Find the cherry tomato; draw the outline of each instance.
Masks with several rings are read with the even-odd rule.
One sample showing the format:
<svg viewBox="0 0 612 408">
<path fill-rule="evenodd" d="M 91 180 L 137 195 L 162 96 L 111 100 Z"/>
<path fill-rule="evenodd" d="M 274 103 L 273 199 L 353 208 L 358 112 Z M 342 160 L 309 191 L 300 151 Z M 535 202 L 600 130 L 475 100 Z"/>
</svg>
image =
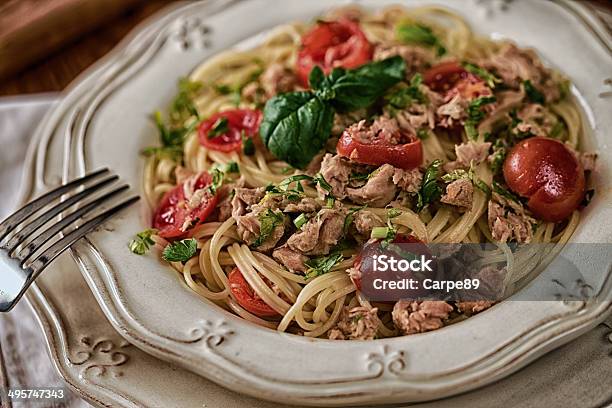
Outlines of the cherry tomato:
<svg viewBox="0 0 612 408">
<path fill-rule="evenodd" d="M 236 300 L 242 307 L 251 313 L 260 317 L 274 317 L 279 315 L 277 312 L 257 296 L 242 274 L 240 270 L 236 267 L 229 273 L 228 278 L 230 286 L 230 289 Z"/>
<path fill-rule="evenodd" d="M 217 194 L 213 195 L 207 191 L 197 192 L 206 189 L 212 182 L 212 178 L 209 173 L 205 172 L 197 176 L 192 177 L 188 179 L 182 184 L 177 186 L 165 194 L 161 202 L 154 215 L 152 225 L 159 231 L 159 235 L 164 238 L 180 238 L 188 235 L 188 231 L 183 229 L 187 220 L 191 221 L 189 227 L 193 227 L 204 222 L 208 216 L 212 213 L 216 206 L 218 199 Z M 191 208 L 185 196 L 185 185 L 188 183 L 193 183 L 193 194 L 201 195 L 197 203 Z"/>
<path fill-rule="evenodd" d="M 320 22 L 309 32 L 302 37 L 302 46 L 298 54 L 296 70 L 301 83 L 304 87 L 308 87 L 308 81 L 311 70 L 317 65 L 321 67 L 326 74 L 330 73 L 333 68 L 340 67 L 349 69 L 359 67 L 372 59 L 373 47 L 369 42 L 357 23 L 345 18 L 336 21 L 330 22 Z"/>
<path fill-rule="evenodd" d="M 379 244 L 382 240 L 374 240 L 365 244 L 355 259 L 353 266 L 356 269 L 361 272 L 361 277 L 351 277 L 352 280 L 355 286 L 358 290 L 362 289 L 363 274 L 371 274 L 365 278 L 371 280 L 374 273 L 378 274 L 377 276 L 381 275 L 380 272 L 373 272 L 373 256 L 382 254 L 391 255 L 395 254 L 390 251 L 383 250 Z M 415 244 L 410 246 L 410 249 L 417 253 L 431 255 L 431 253 L 423 241 L 420 240 L 412 235 L 401 234 L 397 234 L 391 243 L 402 244 Z M 398 259 L 402 258 L 398 255 Z"/>
<path fill-rule="evenodd" d="M 383 141 L 375 139 L 372 143 L 366 143 L 356 140 L 349 132 L 345 130 L 338 142 L 336 148 L 339 155 L 344 156 L 355 162 L 372 165 L 381 165 L 387 163 L 392 165 L 397 168 L 408 169 L 416 168 L 422 164 L 423 158 L 423 154 L 421 141 L 415 137 L 409 137 L 409 143 L 393 145 Z"/>
<path fill-rule="evenodd" d="M 463 97 L 470 100 L 483 96 L 492 95 L 492 91 L 487 86 L 483 80 L 477 76 L 468 72 L 458 63 L 454 61 L 450 61 L 436 65 L 425 72 L 423 76 L 423 82 L 434 91 L 446 95 L 459 93 Z"/>
<path fill-rule="evenodd" d="M 528 206 L 533 213 L 542 220 L 553 222 L 561 221 L 571 215 L 579 206 L 584 197 L 585 191 L 585 180 L 584 171 L 580 162 L 574 153 L 560 141 L 544 137 L 532 137 L 519 142 L 509 153 L 504 163 L 503 172 L 506 183 L 512 191 L 524 197 L 529 197 Z"/>
<path fill-rule="evenodd" d="M 242 136 L 252 138 L 258 133 L 260 124 L 262 119 L 262 114 L 259 110 L 241 109 L 234 109 L 217 113 L 201 123 L 198 130 L 200 143 L 205 147 L 212 150 L 224 152 L 240 151 L 242 144 Z"/>
</svg>

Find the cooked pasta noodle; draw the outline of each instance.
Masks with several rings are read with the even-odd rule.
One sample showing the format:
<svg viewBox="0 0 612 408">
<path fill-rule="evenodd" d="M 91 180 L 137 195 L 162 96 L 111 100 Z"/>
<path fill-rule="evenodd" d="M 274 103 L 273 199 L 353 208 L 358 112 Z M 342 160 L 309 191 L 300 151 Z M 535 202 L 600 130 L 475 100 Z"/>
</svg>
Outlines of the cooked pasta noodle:
<svg viewBox="0 0 612 408">
<path fill-rule="evenodd" d="M 371 309 L 376 307 L 361 295 L 346 271 L 353 266 L 358 247 L 342 249 L 343 260 L 332 266 L 327 273 L 312 277 L 294 273 L 263 251 L 245 244 L 237 231 L 236 217 L 231 216 L 223 222 L 209 221 L 195 227 L 189 235 L 197 240 L 197 254 L 185 262 L 171 262 L 172 266 L 195 293 L 253 323 L 281 331 L 289 331 L 311 337 L 326 337 L 339 320 L 345 306 Z M 258 83 L 262 70 L 276 63 L 288 68 L 296 65 L 303 35 L 309 27 L 300 23 L 278 26 L 260 46 L 247 51 L 229 50 L 209 59 L 193 71 L 188 80 L 204 84 L 193 99 L 199 118 L 207 118 L 218 112 L 236 108 L 235 92 L 219 92 L 219 88 L 242 89 L 251 82 Z M 192 126 L 184 141 L 180 159 L 153 155 L 147 158 L 143 174 L 143 188 L 148 205 L 153 209 L 158 206 L 162 197 L 180 183 L 175 176 L 178 167 L 189 174 L 196 174 L 233 163 L 240 169 L 240 177 L 246 186 L 253 188 L 279 184 L 294 172 L 287 174 L 287 165 L 259 147 L 253 155 L 211 150 L 200 143 L 197 127 Z M 412 9 L 394 7 L 373 13 L 356 10 L 333 11 L 329 16 L 352 12 L 359 14 L 359 23 L 368 40 L 374 44 L 397 44 L 396 27 L 401 21 L 428 25 L 447 50 L 446 58 L 477 60 L 490 56 L 500 49 L 501 44 L 476 35 L 462 17 L 441 7 L 423 7 Z M 374 206 L 367 209 L 400 232 L 412 235 L 425 242 L 438 243 L 474 243 L 495 241 L 487 218 L 489 198 L 487 191 L 475 188 L 471 208 L 463 212 L 450 205 L 431 206 L 419 212 L 414 208 L 399 206 L 400 213 L 391 217 L 387 208 Z M 579 221 L 579 212 L 575 211 L 565 224 L 540 221 L 535 228 L 531 242 L 557 244 L 549 253 L 540 253 L 529 248 L 514 252 L 504 242 L 495 242 L 498 248 L 490 252 L 482 266 L 503 262 L 508 270 L 503 284 L 508 294 L 517 289 L 529 273 L 550 260 L 570 238 Z M 551 111 L 562 125 L 562 138 L 576 150 L 580 147 L 582 127 L 580 110 L 570 96 L 551 106 Z M 436 160 L 453 161 L 458 138 L 447 131 L 427 128 L 422 144 L 425 164 Z M 233 292 L 228 273 L 237 266 L 255 295 L 276 312 L 278 318 L 259 316 L 242 306 Z M 398 328 L 394 326 L 391 305 L 373 303 L 378 307 L 376 336 L 383 337 L 399 335 Z M 494 129 L 495 121 L 518 107 L 522 103 L 518 100 L 495 112 L 480 124 L 480 142 L 484 142 L 486 133 Z M 494 178 L 490 165 L 484 161 L 472 168 L 475 178 L 490 186 Z M 303 196 L 319 200 L 317 188 L 304 184 Z M 241 108 L 255 108 L 254 102 L 242 99 L 237 105 Z M 154 235 L 157 246 L 163 248 L 169 241 Z M 196 119 L 190 116 L 184 124 L 187 128 Z M 452 321 L 462 320 L 462 316 L 454 316 Z"/>
</svg>

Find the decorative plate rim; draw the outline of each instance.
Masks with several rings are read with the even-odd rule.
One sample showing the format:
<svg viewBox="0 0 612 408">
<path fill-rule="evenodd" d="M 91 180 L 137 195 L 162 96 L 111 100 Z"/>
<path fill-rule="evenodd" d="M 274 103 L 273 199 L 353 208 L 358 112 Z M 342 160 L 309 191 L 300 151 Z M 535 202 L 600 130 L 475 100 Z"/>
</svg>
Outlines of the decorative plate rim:
<svg viewBox="0 0 612 408">
<path fill-rule="evenodd" d="M 332 382 L 307 384 L 279 383 L 278 379 L 264 379 L 257 373 L 248 373 L 244 366 L 230 367 L 234 362 L 220 358 L 214 351 L 226 338 L 234 334 L 233 329 L 227 327 L 223 320 L 216 323 L 204 321 L 204 327 L 181 340 L 153 333 L 135 319 L 126 306 L 119 288 L 105 280 L 113 274 L 100 271 L 108 266 L 102 253 L 98 252 L 91 241 L 87 240 L 73 250 L 73 255 L 103 311 L 118 332 L 136 346 L 157 357 L 178 363 L 185 367 L 227 387 L 245 386 L 248 394 L 261 398 L 281 400 L 290 403 L 337 405 L 374 403 L 386 392 L 381 388 L 387 388 L 396 394 L 391 399 L 384 402 L 414 401 L 446 396 L 471 389 L 493 381 L 518 369 L 546 351 L 577 336 L 603 320 L 612 310 L 610 303 L 583 304 L 577 309 L 567 308 L 566 313 L 527 333 L 520 333 L 517 337 L 530 337 L 521 344 L 509 341 L 491 355 L 483 357 L 481 367 L 475 362 L 472 376 L 463 371 L 457 382 L 442 383 L 433 391 L 415 393 L 415 389 L 406 391 L 407 383 L 420 384 L 416 378 L 403 379 L 387 373 L 395 374 L 402 369 L 403 356 L 399 356 L 382 340 L 371 342 L 380 354 L 372 354 L 376 364 L 382 364 L 381 369 L 373 378 L 382 379 L 368 392 L 354 385 L 363 386 L 363 378 L 349 378 L 346 387 L 337 388 L 342 384 Z M 97 74 L 106 74 L 114 80 L 123 74 L 120 70 L 112 71 L 113 60 L 131 63 L 138 59 L 137 54 L 146 52 L 154 46 L 158 35 L 150 35 L 154 39 L 143 40 L 147 34 L 163 29 L 164 23 L 188 12 L 191 7 L 202 7 L 202 4 L 188 4 L 175 8 L 166 14 L 161 13 L 159 19 L 144 26 L 106 58 L 95 70 Z M 88 106 L 79 106 L 82 100 L 86 100 L 93 92 L 83 92 L 83 84 L 93 77 L 92 73 L 83 75 L 67 95 L 69 102 L 63 112 L 60 108 L 48 116 L 47 125 L 38 129 L 42 140 L 49 135 L 48 128 L 63 115 L 72 116 L 78 129 L 80 115 L 87 115 Z M 194 344 L 204 344 L 207 350 L 213 353 L 199 354 L 200 360 L 191 360 L 177 350 L 177 346 L 185 346 Z M 79 150 L 84 142 L 67 131 L 66 144 Z M 71 149 L 66 149 L 64 177 L 71 175 Z M 234 1 L 207 1 L 208 5 L 228 5 Z M 609 274 L 602 290 L 608 291 L 612 280 Z M 84 161 L 77 160 L 76 167 L 79 171 L 84 171 Z M 139 48 L 137 39 L 145 42 Z M 240 326 L 234 322 L 231 326 Z"/>
</svg>

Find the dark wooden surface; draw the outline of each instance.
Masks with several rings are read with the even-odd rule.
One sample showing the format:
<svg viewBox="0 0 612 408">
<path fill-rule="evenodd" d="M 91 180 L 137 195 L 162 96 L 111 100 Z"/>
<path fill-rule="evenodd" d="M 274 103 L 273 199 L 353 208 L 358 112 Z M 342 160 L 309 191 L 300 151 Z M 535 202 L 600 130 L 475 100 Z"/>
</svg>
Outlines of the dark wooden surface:
<svg viewBox="0 0 612 408">
<path fill-rule="evenodd" d="M 71 40 L 60 49 L 25 68 L 21 72 L 0 80 L 0 95 L 11 95 L 33 93 L 61 91 L 80 73 L 108 52 L 136 25 L 160 9 L 170 4 L 174 0 L 147 0 L 140 5 L 131 8 L 101 27 L 92 30 Z"/>
<path fill-rule="evenodd" d="M 117 17 L 111 22 L 84 35 L 80 35 L 57 51 L 32 64 L 18 73 L 0 81 L 0 95 L 11 95 L 33 93 L 61 91 L 81 72 L 112 49 L 133 27 L 146 18 L 175 0 L 148 0 Z M 589 3 L 597 7 L 612 11 L 612 0 L 589 0 Z"/>
</svg>

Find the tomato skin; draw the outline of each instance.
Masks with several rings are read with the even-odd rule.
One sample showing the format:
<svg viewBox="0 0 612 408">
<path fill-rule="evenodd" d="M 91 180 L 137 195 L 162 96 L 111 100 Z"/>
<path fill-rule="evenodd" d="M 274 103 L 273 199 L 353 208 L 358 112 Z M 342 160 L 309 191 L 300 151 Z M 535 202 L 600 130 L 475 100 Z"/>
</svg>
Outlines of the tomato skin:
<svg viewBox="0 0 612 408">
<path fill-rule="evenodd" d="M 196 225 L 203 223 L 206 219 L 215 209 L 218 199 L 216 194 L 208 198 L 205 198 L 199 206 L 193 209 L 187 208 L 185 201 L 184 184 L 181 184 L 166 193 L 162 199 L 153 217 L 152 227 L 159 231 L 159 236 L 168 239 L 175 239 L 182 238 L 188 235 L 189 231 L 180 230 L 188 216 L 193 220 L 198 219 Z M 208 173 L 204 171 L 197 179 L 194 184 L 194 191 L 205 188 L 212 183 L 212 176 Z M 191 181 L 187 179 L 186 183 Z"/>
<path fill-rule="evenodd" d="M 260 317 L 275 317 L 280 315 L 276 311 L 267 304 L 260 298 L 254 296 L 254 292 L 253 290 L 244 277 L 238 267 L 236 267 L 229 273 L 228 277 L 230 289 L 239 305 L 251 313 Z"/>
<path fill-rule="evenodd" d="M 362 267 L 364 267 L 363 258 L 364 256 L 369 257 L 386 252 L 379 249 L 381 247 L 375 246 L 373 251 L 369 251 L 367 247 L 373 244 L 380 242 L 382 240 L 377 240 L 366 243 L 356 257 L 354 262 L 353 267 L 363 274 Z M 431 255 L 431 254 L 425 243 L 412 235 L 402 234 L 397 234 L 392 242 L 392 243 L 403 244 L 419 244 L 415 246 L 421 253 Z M 362 289 L 362 277 L 351 277 L 351 279 L 358 291 Z"/>
<path fill-rule="evenodd" d="M 240 151 L 242 144 L 242 133 L 244 132 L 245 136 L 251 138 L 258 134 L 260 124 L 262 120 L 262 114 L 260 110 L 242 109 L 234 109 L 216 113 L 199 125 L 198 134 L 201 145 L 209 149 L 222 152 Z M 227 132 L 209 139 L 209 133 L 216 124 L 218 120 L 223 118 L 227 119 L 229 128 Z"/>
<path fill-rule="evenodd" d="M 559 222 L 571 215 L 580 205 L 584 197 L 585 191 L 585 179 L 583 167 L 575 154 L 560 141 L 544 137 L 532 137 L 519 142 L 509 153 L 504 163 L 503 172 L 506 183 L 512 191 L 524 197 L 528 197 L 528 207 L 540 219 L 551 222 Z"/>
<path fill-rule="evenodd" d="M 320 66 L 327 75 L 333 68 L 340 67 L 349 69 L 359 67 L 372 59 L 373 47 L 367 39 L 357 22 L 342 18 L 337 21 L 327 22 L 320 22 L 309 32 L 302 37 L 302 46 L 298 54 L 296 71 L 302 86 L 308 87 L 310 71 L 316 66 Z"/>
<path fill-rule="evenodd" d="M 423 160 L 423 154 L 421 141 L 414 137 L 410 143 L 394 145 L 376 142 L 368 144 L 359 141 L 354 138 L 345 130 L 342 135 L 337 144 L 336 150 L 339 155 L 346 157 L 355 162 L 372 165 L 381 165 L 387 163 L 395 167 L 405 169 L 412 169 L 421 165 Z"/>
<path fill-rule="evenodd" d="M 483 96 L 487 96 L 492 95 L 492 92 L 481 78 L 465 70 L 460 64 L 455 61 L 448 61 L 432 67 L 423 74 L 423 82 L 431 89 L 435 92 L 443 94 L 446 96 L 453 96 L 458 93 L 463 97 L 470 100 Z"/>
</svg>

